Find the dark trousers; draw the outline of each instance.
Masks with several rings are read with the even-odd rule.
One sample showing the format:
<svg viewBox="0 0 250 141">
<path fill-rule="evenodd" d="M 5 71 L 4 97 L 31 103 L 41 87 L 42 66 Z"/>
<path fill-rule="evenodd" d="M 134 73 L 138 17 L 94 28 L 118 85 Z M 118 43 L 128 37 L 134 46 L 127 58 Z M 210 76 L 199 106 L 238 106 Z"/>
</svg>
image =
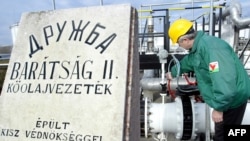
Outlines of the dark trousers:
<svg viewBox="0 0 250 141">
<path fill-rule="evenodd" d="M 243 119 L 247 103 L 242 104 L 240 107 L 234 109 L 230 109 L 227 111 L 223 112 L 223 121 L 218 123 L 215 123 L 215 132 L 214 141 L 224 141 L 224 125 L 241 125 L 241 123 Z"/>
</svg>

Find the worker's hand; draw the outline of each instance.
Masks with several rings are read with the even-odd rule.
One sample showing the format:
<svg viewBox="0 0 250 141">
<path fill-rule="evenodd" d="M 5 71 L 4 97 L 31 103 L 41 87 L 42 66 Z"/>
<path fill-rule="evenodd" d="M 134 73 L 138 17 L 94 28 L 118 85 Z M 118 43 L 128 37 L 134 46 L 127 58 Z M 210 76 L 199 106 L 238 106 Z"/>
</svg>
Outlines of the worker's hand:
<svg viewBox="0 0 250 141">
<path fill-rule="evenodd" d="M 218 111 L 214 110 L 212 112 L 212 120 L 217 123 L 218 122 L 222 122 L 223 120 L 223 112 Z"/>
<path fill-rule="evenodd" d="M 171 73 L 172 72 L 167 72 L 166 75 L 167 80 L 172 80 L 173 79 Z"/>
</svg>

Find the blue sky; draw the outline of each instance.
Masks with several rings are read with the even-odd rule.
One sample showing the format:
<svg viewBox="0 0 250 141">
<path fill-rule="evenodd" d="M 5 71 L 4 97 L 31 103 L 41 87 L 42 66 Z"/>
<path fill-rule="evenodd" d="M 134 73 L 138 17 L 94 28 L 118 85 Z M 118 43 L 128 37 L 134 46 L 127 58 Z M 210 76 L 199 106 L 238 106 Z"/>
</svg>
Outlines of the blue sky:
<svg viewBox="0 0 250 141">
<path fill-rule="evenodd" d="M 75 8 L 91 6 L 98 6 L 102 3 L 103 5 L 118 4 L 125 4 L 129 3 L 134 7 L 138 9 L 140 9 L 142 5 L 145 6 L 145 5 L 169 3 L 173 3 L 173 0 L 2 0 L 1 3 L 0 7 L 1 11 L 0 16 L 0 46 L 8 45 L 12 45 L 12 38 L 11 31 L 10 27 L 15 24 L 18 23 L 21 17 L 22 13 L 27 12 L 45 11 L 54 9 L 53 1 L 55 1 L 55 5 L 56 9 L 60 9 Z M 249 8 L 250 6 L 250 1 L 248 0 L 237 0 L 241 3 L 242 9 L 242 17 L 250 17 L 250 12 Z M 187 5 L 182 5 L 179 4 L 175 5 L 171 5 L 165 6 L 165 8 L 176 7 L 183 7 L 187 6 L 189 7 L 193 6 L 191 4 Z M 190 16 L 190 13 L 185 12 L 181 11 L 182 12 L 174 13 L 176 14 L 180 17 Z M 191 2 L 192 0 L 175 0 L 175 2 Z M 201 5 L 205 5 L 209 6 L 210 2 L 206 2 L 208 3 L 196 3 L 200 6 Z M 227 0 L 228 4 L 232 0 Z M 226 0 L 222 0 L 220 1 L 224 1 Z M 205 10 L 209 11 L 209 9 Z"/>
</svg>

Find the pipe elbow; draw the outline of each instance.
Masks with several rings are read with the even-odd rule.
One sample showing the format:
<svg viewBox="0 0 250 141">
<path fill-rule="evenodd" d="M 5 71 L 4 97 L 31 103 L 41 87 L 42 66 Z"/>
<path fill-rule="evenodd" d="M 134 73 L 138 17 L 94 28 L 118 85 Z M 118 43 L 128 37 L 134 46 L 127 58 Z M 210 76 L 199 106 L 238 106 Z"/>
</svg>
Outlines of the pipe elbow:
<svg viewBox="0 0 250 141">
<path fill-rule="evenodd" d="M 250 23 L 250 18 L 241 18 L 242 13 L 241 8 L 241 6 L 239 2 L 235 2 L 235 0 L 230 7 L 230 12 L 232 21 L 235 26 L 240 29 L 249 27 Z"/>
<path fill-rule="evenodd" d="M 240 28 L 240 29 L 249 27 L 250 22 L 250 18 L 241 18 L 241 15 L 236 7 L 232 7 L 234 8 L 231 8 L 230 12 L 231 14 L 231 18 L 234 25 L 238 28 Z"/>
</svg>

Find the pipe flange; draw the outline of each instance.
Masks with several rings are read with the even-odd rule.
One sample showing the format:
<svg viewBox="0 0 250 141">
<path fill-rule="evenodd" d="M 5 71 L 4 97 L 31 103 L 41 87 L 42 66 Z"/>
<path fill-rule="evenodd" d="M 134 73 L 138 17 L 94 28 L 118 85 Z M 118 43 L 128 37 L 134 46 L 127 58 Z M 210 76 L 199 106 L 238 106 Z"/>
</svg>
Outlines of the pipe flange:
<svg viewBox="0 0 250 141">
<path fill-rule="evenodd" d="M 183 134 L 181 139 L 183 140 L 187 140 L 191 139 L 193 131 L 193 118 L 192 105 L 189 97 L 187 96 L 181 96 L 182 103 L 183 109 Z"/>
<path fill-rule="evenodd" d="M 183 111 L 182 102 L 181 98 L 179 96 L 175 98 L 176 106 L 176 112 L 177 118 L 176 116 L 177 120 L 177 127 L 176 131 L 177 130 L 175 135 L 176 139 L 181 139 L 181 138 L 183 134 L 183 129 L 182 131 L 183 127 L 183 118 L 182 114 L 183 116 Z"/>
</svg>

